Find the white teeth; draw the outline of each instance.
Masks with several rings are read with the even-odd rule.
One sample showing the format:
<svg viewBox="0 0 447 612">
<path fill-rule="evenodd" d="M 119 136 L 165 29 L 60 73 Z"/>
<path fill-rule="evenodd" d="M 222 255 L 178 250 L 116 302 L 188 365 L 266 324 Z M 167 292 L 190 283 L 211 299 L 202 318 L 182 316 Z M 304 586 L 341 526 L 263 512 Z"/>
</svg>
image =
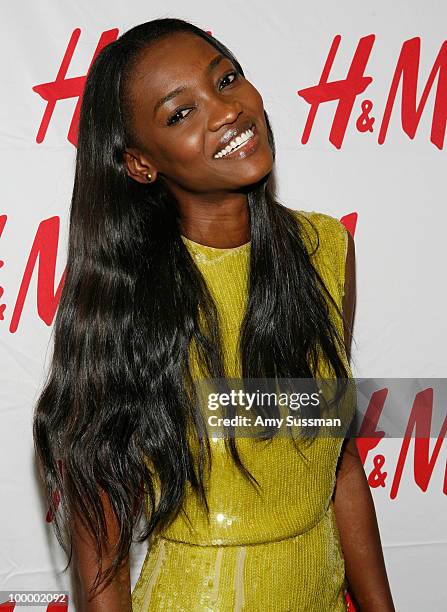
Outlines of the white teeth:
<svg viewBox="0 0 447 612">
<path fill-rule="evenodd" d="M 246 141 L 250 139 L 254 134 L 251 128 L 245 132 L 239 135 L 233 140 L 224 148 L 216 154 L 215 153 L 214 158 L 218 158 L 223 157 L 229 153 L 236 148 L 243 145 Z"/>
</svg>

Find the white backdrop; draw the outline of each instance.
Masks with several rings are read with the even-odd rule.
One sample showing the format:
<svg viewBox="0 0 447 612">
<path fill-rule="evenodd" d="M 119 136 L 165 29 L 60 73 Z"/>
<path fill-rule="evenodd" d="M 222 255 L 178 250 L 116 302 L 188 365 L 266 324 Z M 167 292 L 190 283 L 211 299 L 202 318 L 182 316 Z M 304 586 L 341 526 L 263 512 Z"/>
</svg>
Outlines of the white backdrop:
<svg viewBox="0 0 447 612">
<path fill-rule="evenodd" d="M 0 212 L 0 434 L 0 590 L 26 590 L 71 589 L 69 574 L 58 575 L 66 561 L 52 535 L 36 479 L 31 432 L 31 415 L 51 353 L 51 330 L 58 299 L 57 289 L 64 269 L 69 205 L 74 170 L 75 142 L 69 131 L 86 72 L 102 33 L 109 31 L 110 40 L 139 22 L 165 16 L 186 18 L 212 33 L 234 51 L 249 78 L 261 92 L 274 131 L 277 147 L 276 172 L 281 202 L 292 208 L 325 212 L 343 220 L 355 236 L 357 260 L 357 303 L 353 375 L 365 377 L 443 377 L 446 371 L 445 268 L 445 119 L 447 112 L 447 5 L 437 0 L 374 1 L 370 3 L 315 1 L 307 4 L 281 0 L 271 3 L 229 0 L 223 3 L 164 1 L 122 3 L 116 0 L 62 2 L 44 0 L 22 3 L 2 2 L 0 10 L 2 85 L 0 112 L 1 207 Z M 366 457 L 365 470 L 370 476 L 377 452 L 384 456 L 387 476 L 383 487 L 371 482 L 396 609 L 408 612 L 445 610 L 443 582 L 447 565 L 447 515 L 446 442 L 441 445 L 426 491 L 418 484 L 414 445 L 411 441 L 397 495 L 390 494 L 402 440 L 384 440 Z M 319 84 L 331 48 L 339 40 L 326 80 L 340 84 L 316 92 L 323 97 L 306 143 L 302 138 L 311 108 L 304 91 Z M 407 89 L 403 98 L 400 80 L 385 137 L 378 138 L 402 48 Z M 368 77 L 350 100 L 345 81 L 350 69 L 360 68 L 356 78 Z M 337 109 L 346 111 L 346 130 L 335 124 L 335 138 L 329 139 Z M 145 547 L 135 547 L 132 581 L 137 579 Z M 54 85 L 70 40 L 66 71 Z M 369 45 L 369 52 L 353 61 L 359 45 Z M 366 127 L 357 121 L 367 106 Z M 46 101 L 56 99 L 52 115 Z"/>
</svg>

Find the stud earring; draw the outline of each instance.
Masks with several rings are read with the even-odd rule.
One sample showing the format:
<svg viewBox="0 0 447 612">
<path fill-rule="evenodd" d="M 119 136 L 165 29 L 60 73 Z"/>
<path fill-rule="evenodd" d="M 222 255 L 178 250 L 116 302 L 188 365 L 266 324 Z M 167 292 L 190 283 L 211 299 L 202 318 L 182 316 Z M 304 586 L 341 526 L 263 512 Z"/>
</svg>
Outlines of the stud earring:
<svg viewBox="0 0 447 612">
<path fill-rule="evenodd" d="M 148 182 L 151 182 L 152 181 L 152 177 L 151 173 L 147 173 L 147 176 L 146 174 Z"/>
</svg>

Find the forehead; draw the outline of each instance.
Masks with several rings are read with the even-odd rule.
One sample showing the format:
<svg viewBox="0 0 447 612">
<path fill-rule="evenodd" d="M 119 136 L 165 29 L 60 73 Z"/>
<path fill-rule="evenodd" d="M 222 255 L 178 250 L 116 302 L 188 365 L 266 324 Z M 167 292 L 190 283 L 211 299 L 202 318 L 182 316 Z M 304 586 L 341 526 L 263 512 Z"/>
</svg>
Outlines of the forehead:
<svg viewBox="0 0 447 612">
<path fill-rule="evenodd" d="M 191 77 L 201 75 L 212 58 L 219 54 L 218 50 L 205 40 L 198 36 L 190 33 L 180 32 L 162 38 L 143 51 L 137 60 L 129 83 L 131 91 L 137 95 L 140 90 L 144 89 L 146 95 L 157 96 L 164 93 L 167 88 L 177 84 L 181 85 Z"/>
</svg>

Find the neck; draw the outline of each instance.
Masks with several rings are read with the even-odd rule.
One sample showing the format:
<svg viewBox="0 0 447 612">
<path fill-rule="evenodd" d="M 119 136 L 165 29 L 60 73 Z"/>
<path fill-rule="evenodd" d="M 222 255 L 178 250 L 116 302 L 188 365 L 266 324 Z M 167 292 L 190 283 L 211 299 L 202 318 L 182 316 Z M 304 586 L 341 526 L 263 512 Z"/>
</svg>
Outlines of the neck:
<svg viewBox="0 0 447 612">
<path fill-rule="evenodd" d="M 205 246 L 220 248 L 233 248 L 247 243 L 250 239 L 250 231 L 247 196 L 243 194 L 230 194 L 226 199 L 218 201 L 209 200 L 197 202 L 189 201 L 179 203 L 180 213 L 180 228 L 182 235 L 191 240 Z"/>
</svg>

